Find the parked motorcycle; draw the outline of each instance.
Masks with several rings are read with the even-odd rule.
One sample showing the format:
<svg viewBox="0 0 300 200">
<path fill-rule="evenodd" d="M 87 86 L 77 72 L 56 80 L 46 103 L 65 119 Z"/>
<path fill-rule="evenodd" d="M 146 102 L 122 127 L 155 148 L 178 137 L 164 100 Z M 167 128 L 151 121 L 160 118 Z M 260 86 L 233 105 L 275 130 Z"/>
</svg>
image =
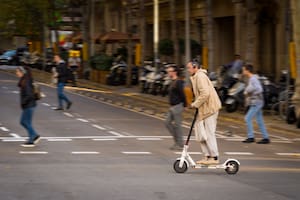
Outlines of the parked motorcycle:
<svg viewBox="0 0 300 200">
<path fill-rule="evenodd" d="M 245 100 L 244 96 L 244 92 L 246 85 L 244 82 L 240 81 L 239 81 L 233 85 L 228 91 L 227 97 L 225 103 L 225 108 L 227 112 L 235 112 L 238 108 L 239 106 L 243 106 L 244 104 L 244 100 Z"/>
</svg>

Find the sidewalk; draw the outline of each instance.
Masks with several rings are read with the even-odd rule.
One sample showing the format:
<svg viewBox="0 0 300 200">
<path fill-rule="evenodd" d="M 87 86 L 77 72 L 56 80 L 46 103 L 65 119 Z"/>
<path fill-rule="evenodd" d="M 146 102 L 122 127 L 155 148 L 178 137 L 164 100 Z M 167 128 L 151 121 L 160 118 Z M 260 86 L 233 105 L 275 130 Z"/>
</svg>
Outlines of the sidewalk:
<svg viewBox="0 0 300 200">
<path fill-rule="evenodd" d="M 70 90 L 79 94 L 88 96 L 103 101 L 120 106 L 122 106 L 133 109 L 139 112 L 144 112 L 150 115 L 155 115 L 161 118 L 165 118 L 165 114 L 169 108 L 168 101 L 168 97 L 163 97 L 159 95 L 155 96 L 153 95 L 140 93 L 140 88 L 137 86 L 133 86 L 129 88 L 122 86 L 110 86 L 93 82 L 88 80 L 79 79 L 77 83 L 78 87 L 66 87 Z M 284 120 L 280 119 L 276 116 L 272 116 L 265 111 L 264 117 L 265 123 L 269 132 L 272 133 L 274 129 L 276 132 L 280 132 L 285 135 L 300 136 L 300 129 L 297 129 L 294 124 L 290 125 L 285 122 Z M 233 124 L 245 125 L 244 119 L 244 115 L 241 110 L 240 112 L 228 113 L 222 109 L 220 112 L 219 119 L 220 123 L 232 125 Z M 33 75 L 36 81 L 38 81 L 49 84 L 51 83 L 51 74 L 43 71 L 33 69 Z M 184 123 L 189 124 L 192 120 L 194 110 L 189 110 L 184 113 Z M 257 128 L 255 123 L 254 127 Z"/>
</svg>

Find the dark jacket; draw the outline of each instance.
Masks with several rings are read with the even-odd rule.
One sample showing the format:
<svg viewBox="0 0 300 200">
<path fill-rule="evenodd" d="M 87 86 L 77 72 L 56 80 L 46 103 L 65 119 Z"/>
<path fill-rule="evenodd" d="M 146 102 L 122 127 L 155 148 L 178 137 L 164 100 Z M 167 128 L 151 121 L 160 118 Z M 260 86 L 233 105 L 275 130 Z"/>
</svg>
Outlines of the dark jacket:
<svg viewBox="0 0 300 200">
<path fill-rule="evenodd" d="M 185 108 L 186 106 L 186 100 L 184 90 L 184 81 L 182 80 L 176 79 L 178 80 L 173 80 L 170 86 L 169 93 L 169 101 L 170 105 L 174 106 L 175 105 L 182 103 Z"/>
<path fill-rule="evenodd" d="M 61 61 L 57 66 L 58 79 L 58 83 L 66 83 L 68 79 L 68 71 L 66 63 L 63 61 Z"/>
<path fill-rule="evenodd" d="M 18 85 L 20 88 L 20 98 L 21 108 L 24 109 L 34 107 L 36 106 L 36 101 L 34 97 L 33 84 L 33 80 L 26 75 L 24 75 L 20 80 L 18 84 Z"/>
</svg>

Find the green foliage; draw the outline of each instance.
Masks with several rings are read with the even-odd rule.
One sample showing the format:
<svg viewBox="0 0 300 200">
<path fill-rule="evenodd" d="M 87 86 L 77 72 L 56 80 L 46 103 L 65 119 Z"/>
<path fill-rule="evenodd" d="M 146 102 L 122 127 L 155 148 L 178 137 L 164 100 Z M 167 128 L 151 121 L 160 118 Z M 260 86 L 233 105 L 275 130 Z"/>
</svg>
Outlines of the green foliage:
<svg viewBox="0 0 300 200">
<path fill-rule="evenodd" d="M 93 69 L 102 70 L 106 70 L 106 71 L 110 70 L 111 65 L 112 67 L 113 58 L 105 54 L 97 54 L 99 55 L 92 56 L 90 59 L 90 65 Z"/>
<path fill-rule="evenodd" d="M 162 39 L 161 41 L 160 39 L 159 46 L 159 53 L 162 55 L 168 56 L 172 56 L 174 53 L 174 48 L 173 41 L 169 39 Z"/>
<path fill-rule="evenodd" d="M 198 56 L 196 55 L 201 55 L 202 53 L 202 48 L 201 44 L 196 41 L 191 39 L 191 45 L 190 43 L 191 47 L 191 53 L 193 58 L 196 57 Z M 181 55 L 182 53 L 182 56 L 185 52 L 185 40 L 181 38 L 181 39 L 178 40 L 179 44 L 179 49 Z"/>
<path fill-rule="evenodd" d="M 42 35 L 43 27 L 53 20 L 53 14 L 55 10 L 60 11 L 67 2 L 67 0 L 7 0 L 1 0 L 0 9 L 1 10 L 0 15 L 0 30 L 7 35 L 22 35 L 26 36 L 30 39 L 40 39 Z"/>
</svg>

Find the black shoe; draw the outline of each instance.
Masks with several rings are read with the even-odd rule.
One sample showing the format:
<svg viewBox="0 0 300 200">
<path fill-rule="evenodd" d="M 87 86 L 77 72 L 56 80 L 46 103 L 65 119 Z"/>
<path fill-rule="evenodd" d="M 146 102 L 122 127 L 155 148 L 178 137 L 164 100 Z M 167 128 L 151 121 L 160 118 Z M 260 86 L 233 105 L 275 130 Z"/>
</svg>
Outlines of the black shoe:
<svg viewBox="0 0 300 200">
<path fill-rule="evenodd" d="M 39 135 L 38 135 L 33 139 L 33 143 L 36 144 L 41 140 L 39 139 L 41 139 Z"/>
<path fill-rule="evenodd" d="M 23 147 L 35 147 L 35 144 L 33 142 L 29 142 L 29 141 L 21 145 Z"/>
<path fill-rule="evenodd" d="M 55 108 L 54 110 L 58 111 L 61 110 L 65 110 L 63 108 L 59 107 Z"/>
<path fill-rule="evenodd" d="M 270 140 L 266 138 L 264 139 L 263 139 L 257 142 L 257 144 L 269 144 L 270 142 Z"/>
<path fill-rule="evenodd" d="M 67 105 L 66 109 L 68 110 L 68 108 L 69 110 L 72 104 L 72 102 L 68 102 Z"/>
<path fill-rule="evenodd" d="M 246 143 L 251 143 L 255 142 L 255 139 L 253 138 L 248 138 L 243 141 L 241 142 Z"/>
</svg>

